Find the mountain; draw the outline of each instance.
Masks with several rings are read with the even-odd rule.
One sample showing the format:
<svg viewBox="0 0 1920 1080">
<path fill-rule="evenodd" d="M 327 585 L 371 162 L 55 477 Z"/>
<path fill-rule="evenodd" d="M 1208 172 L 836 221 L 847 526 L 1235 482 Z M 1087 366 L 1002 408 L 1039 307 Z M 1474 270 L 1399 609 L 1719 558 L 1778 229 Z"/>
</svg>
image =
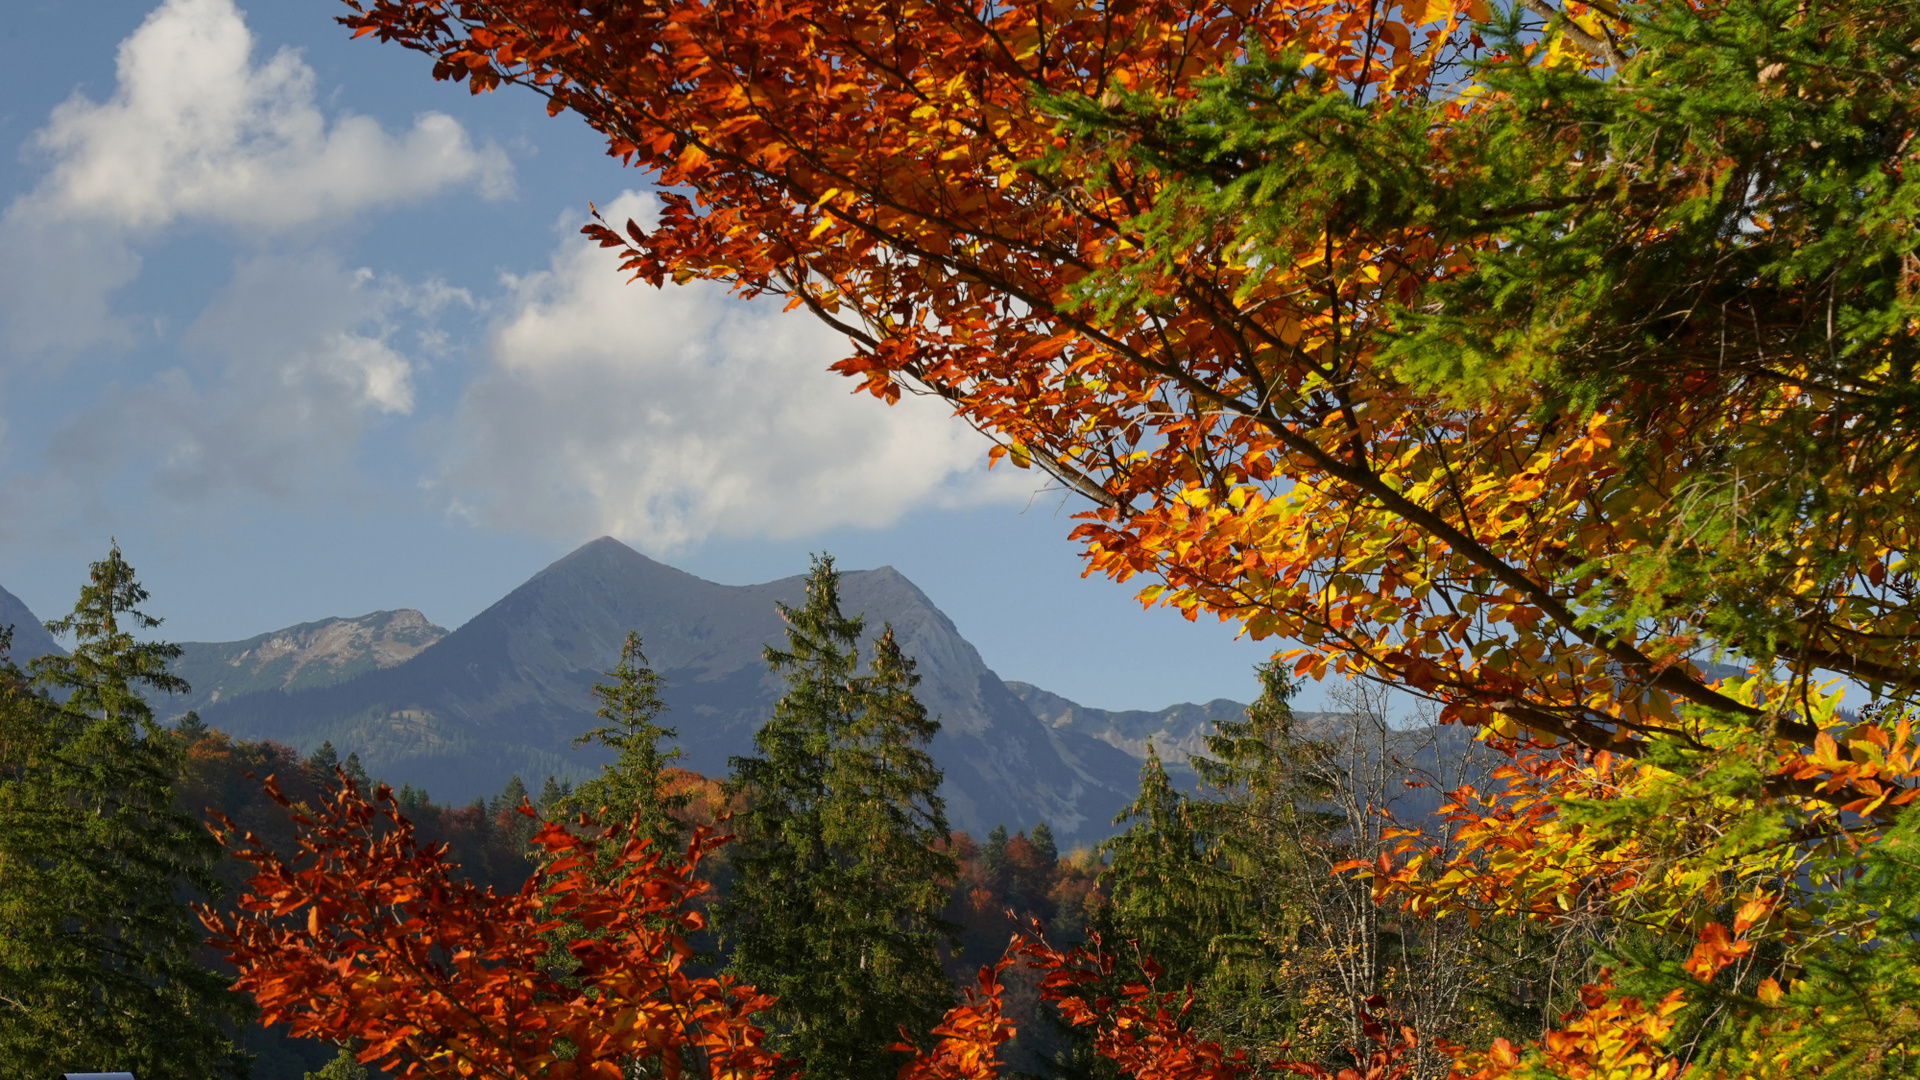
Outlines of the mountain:
<svg viewBox="0 0 1920 1080">
<path fill-rule="evenodd" d="M 17 597 L 0 587 L 0 629 L 11 625 L 13 629 L 12 647 L 9 654 L 14 662 L 24 667 L 30 659 L 51 653 L 64 655 L 65 651 L 45 629 L 41 621 Z"/>
<path fill-rule="evenodd" d="M 189 694 L 155 704 L 156 710 L 172 716 L 268 689 L 291 692 L 346 682 L 369 671 L 398 666 L 445 636 L 448 631 L 429 622 L 419 611 L 405 609 L 376 612 L 354 618 L 332 618 L 298 625 L 233 643 L 185 642 L 172 670 L 192 685 Z"/>
<path fill-rule="evenodd" d="M 513 773 L 535 785 L 547 775 L 584 778 L 609 757 L 597 747 L 572 748 L 571 740 L 595 724 L 590 689 L 614 663 L 627 630 L 639 630 L 651 665 L 666 677 L 667 723 L 678 728 L 684 766 L 712 775 L 726 774 L 729 756 L 751 753 L 753 736 L 784 687 L 760 657 L 763 645 L 785 639 L 776 603 L 800 604 L 805 588 L 802 576 L 747 587 L 715 584 L 649 559 L 611 538 L 601 538 L 557 561 L 473 619 L 393 667 L 372 667 L 332 684 L 225 692 L 199 710 L 207 723 L 240 738 L 271 738 L 307 750 L 328 739 L 342 754 L 354 750 L 374 775 L 427 788 L 438 801 L 461 801 L 497 792 Z M 918 661 L 921 698 L 942 721 L 932 752 L 947 774 L 942 791 L 952 825 L 980 835 L 997 823 L 1020 828 L 1045 820 L 1064 844 L 1092 842 L 1111 834 L 1111 818 L 1137 790 L 1138 761 L 1122 748 L 1075 729 L 1042 723 L 922 592 L 896 570 L 886 567 L 841 575 L 843 609 L 867 616 L 869 637 L 890 621 L 904 651 Z M 224 656 L 260 655 L 236 642 Z M 284 669 L 268 664 L 259 669 L 277 678 Z"/>
<path fill-rule="evenodd" d="M 1179 703 L 1157 711 L 1135 710 L 1111 711 L 1083 706 L 1028 683 L 1012 681 L 1005 684 L 1041 721 L 1056 730 L 1077 732 L 1122 750 L 1138 761 L 1145 761 L 1149 740 L 1171 772 L 1184 770 L 1188 756 L 1205 753 L 1204 740 L 1218 720 L 1243 719 L 1248 705 L 1221 698 L 1203 704 Z"/>
<path fill-rule="evenodd" d="M 1465 782 L 1484 787 L 1488 774 L 1507 759 L 1479 744 L 1472 729 L 1451 725 L 1376 726 L 1365 716 L 1340 712 L 1295 712 L 1296 735 L 1331 746 L 1338 773 L 1404 822 L 1436 829 L 1444 827 L 1437 814 L 1447 791 Z M 1176 785 L 1197 791 L 1200 781 L 1187 759 L 1206 754 L 1205 737 L 1213 732 L 1215 721 L 1244 719 L 1247 705 L 1220 698 L 1203 704 L 1181 703 L 1159 710 L 1108 711 L 1083 706 L 1026 682 L 1006 683 L 1042 722 L 1058 730 L 1068 730 L 1105 742 L 1144 762 L 1149 739 Z"/>
</svg>

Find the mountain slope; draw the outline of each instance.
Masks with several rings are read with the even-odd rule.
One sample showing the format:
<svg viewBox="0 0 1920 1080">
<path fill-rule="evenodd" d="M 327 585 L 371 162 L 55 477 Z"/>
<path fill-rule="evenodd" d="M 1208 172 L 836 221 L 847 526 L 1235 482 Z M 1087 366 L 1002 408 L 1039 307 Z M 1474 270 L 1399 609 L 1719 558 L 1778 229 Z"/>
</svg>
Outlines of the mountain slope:
<svg viewBox="0 0 1920 1080">
<path fill-rule="evenodd" d="M 298 625 L 236 643 L 181 642 L 182 654 L 172 666 L 173 672 L 189 681 L 191 692 L 154 706 L 163 714 L 176 715 L 227 699 L 267 690 L 296 691 L 348 681 L 368 671 L 393 667 L 410 659 L 446 635 L 446 630 L 431 623 L 418 611 L 405 609 L 372 613 L 355 618 L 332 618 Z"/>
<path fill-rule="evenodd" d="M 628 628 L 640 631 L 650 663 L 666 676 L 667 723 L 678 728 L 686 766 L 714 776 L 726 773 L 728 757 L 752 752 L 752 736 L 783 688 L 761 660 L 762 645 L 784 638 L 775 603 L 799 604 L 805 585 L 800 576 L 753 586 L 721 586 L 656 562 L 605 537 L 573 552 L 407 662 L 319 688 L 257 692 L 209 703 L 201 712 L 207 723 L 240 737 L 274 739 L 307 749 L 327 738 L 343 753 L 354 749 L 375 775 L 428 788 L 438 800 L 463 800 L 497 791 L 512 773 L 536 784 L 544 775 L 583 777 L 607 758 L 593 748 L 571 749 L 571 739 L 593 725 L 591 687 L 612 664 Z M 1111 818 L 1133 795 L 1139 763 L 1124 751 L 1085 734 L 1042 725 L 919 589 L 892 568 L 842 573 L 843 608 L 867 614 L 869 637 L 889 620 L 905 652 L 919 662 L 921 698 L 943 723 L 932 750 L 947 774 L 943 791 L 953 825 L 979 834 L 999 823 L 1019 828 L 1045 819 L 1065 843 L 1086 842 L 1109 835 Z"/>
<path fill-rule="evenodd" d="M 1168 767 L 1183 766 L 1189 756 L 1205 752 L 1204 740 L 1218 720 L 1243 719 L 1248 705 L 1221 698 L 1203 704 L 1179 703 L 1157 711 L 1140 710 L 1110 711 L 1080 705 L 1029 683 L 1011 681 L 1006 684 L 1037 717 L 1051 728 L 1076 732 L 1114 746 L 1140 761 L 1145 759 L 1149 740 Z"/>
<path fill-rule="evenodd" d="M 41 621 L 17 597 L 0 587 L 0 628 L 13 626 L 13 637 L 10 655 L 13 661 L 23 667 L 30 659 L 51 653 L 64 655 L 65 651 L 45 629 Z"/>
</svg>

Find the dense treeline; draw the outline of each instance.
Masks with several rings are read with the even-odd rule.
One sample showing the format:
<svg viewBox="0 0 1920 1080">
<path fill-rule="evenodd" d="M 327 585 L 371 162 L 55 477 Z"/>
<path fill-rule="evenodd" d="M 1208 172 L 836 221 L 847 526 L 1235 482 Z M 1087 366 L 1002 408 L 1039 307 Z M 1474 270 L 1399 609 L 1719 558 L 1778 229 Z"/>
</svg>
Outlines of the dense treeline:
<svg viewBox="0 0 1920 1080">
<path fill-rule="evenodd" d="M 1445 1076 L 1439 1045 L 1534 1035 L 1567 1007 L 1608 927 L 1569 921 L 1550 931 L 1511 921 L 1423 920 L 1382 910 L 1346 866 L 1374 863 L 1409 834 L 1447 839 L 1412 793 L 1485 781 L 1489 753 L 1432 725 L 1390 725 L 1380 697 L 1357 692 L 1305 731 L 1287 705 L 1294 686 L 1277 667 L 1264 668 L 1265 692 L 1241 721 L 1221 722 L 1193 764 L 1202 787 L 1182 793 L 1151 752 L 1122 833 L 1098 850 L 1060 852 L 1045 821 L 977 838 L 946 828 L 926 743 L 938 727 L 913 696 L 913 666 L 882 629 L 866 676 L 855 673 L 864 626 L 840 612 L 832 562 L 819 561 L 785 647 L 767 653 L 791 689 L 731 778 L 717 782 L 677 768 L 658 677 L 633 636 L 597 693 L 603 726 L 582 735 L 616 751 L 616 761 L 578 789 L 549 777 L 535 793 L 517 776 L 492 798 L 454 807 L 404 786 L 391 799 L 422 845 L 441 851 L 460 879 L 507 896 L 542 870 L 539 821 L 627 820 L 655 848 L 678 854 L 698 828 L 733 836 L 700 867 L 717 889 L 698 903 L 713 919 L 692 962 L 785 992 L 762 1017 L 776 1048 L 815 1075 L 890 1078 L 907 1056 L 889 1047 L 900 1031 L 930 1031 L 979 969 L 997 961 L 1014 932 L 1037 933 L 1059 946 L 1098 938 L 1119 957 L 1105 990 L 1139 979 L 1158 989 L 1192 989 L 1182 1029 L 1263 1059 L 1349 1064 L 1366 1041 L 1358 1008 L 1419 1029 L 1427 1039 L 1408 1062 L 1414 1076 Z M 169 689 L 169 646 L 137 641 L 122 626 L 151 629 L 133 573 L 116 551 L 97 566 L 74 616 L 53 625 L 77 634 L 75 655 L 0 667 L 4 709 L 0 983 L 6 1018 L 0 1061 L 56 1060 L 73 1069 L 136 1066 L 143 1077 L 252 1073 L 259 1080 L 351 1077 L 359 1066 L 327 1044 L 252 1023 L 215 952 L 196 948 L 189 903 L 235 918 L 257 867 L 220 850 L 195 822 L 209 819 L 290 861 L 299 857 L 305 822 L 343 787 L 376 790 L 355 752 L 233 740 L 189 715 L 171 730 L 156 725 L 135 685 Z M 1089 1038 L 1044 1003 L 1038 976 L 1018 965 L 1003 974 L 1001 1007 L 1016 1032 L 1001 1054 L 1020 1073 L 1061 1077 L 1114 1075 Z M 51 883 L 65 873 L 108 881 L 85 909 L 53 902 Z M 95 1032 L 90 1020 L 149 1013 Z M 106 835 L 106 857 L 80 849 Z M 100 814 L 121 823 L 98 833 Z"/>
</svg>

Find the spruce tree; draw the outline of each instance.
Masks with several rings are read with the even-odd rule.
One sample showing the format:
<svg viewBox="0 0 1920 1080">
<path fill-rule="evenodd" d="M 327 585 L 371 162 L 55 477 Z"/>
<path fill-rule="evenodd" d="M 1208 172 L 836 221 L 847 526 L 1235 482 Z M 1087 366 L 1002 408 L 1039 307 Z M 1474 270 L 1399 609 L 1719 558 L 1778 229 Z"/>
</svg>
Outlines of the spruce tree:
<svg viewBox="0 0 1920 1080">
<path fill-rule="evenodd" d="M 1035 825 L 1029 836 L 1029 840 L 1044 866 L 1051 867 L 1058 861 L 1059 855 L 1057 843 L 1047 822 L 1040 822 Z"/>
<path fill-rule="evenodd" d="M 996 898 L 1003 901 L 1010 896 L 1012 884 L 1012 870 L 1007 850 L 1009 835 L 1004 824 L 997 824 L 988 834 L 981 852 L 981 866 Z"/>
<path fill-rule="evenodd" d="M 1200 992 L 1207 1033 L 1245 1046 L 1312 1045 L 1313 1033 L 1303 1029 L 1305 999 L 1327 996 L 1306 986 L 1316 977 L 1305 972 L 1323 967 L 1310 949 L 1333 947 L 1313 928 L 1315 894 L 1352 885 L 1329 878 L 1322 860 L 1309 859 L 1309 851 L 1325 846 L 1344 819 L 1328 809 L 1335 790 L 1328 745 L 1299 737 L 1290 704 L 1296 688 L 1281 663 L 1270 661 L 1257 669 L 1264 690 L 1240 720 L 1218 719 L 1205 741 L 1208 755 L 1189 758 L 1209 796 L 1191 803 L 1189 809 L 1231 903 L 1210 926 L 1207 973 Z M 1334 1006 L 1336 1019 L 1351 1019 L 1350 1001 Z"/>
<path fill-rule="evenodd" d="M 487 808 L 489 817 L 497 818 L 504 813 L 510 813 L 529 800 L 529 792 L 519 774 L 512 774 L 502 790 L 490 799 Z"/>
<path fill-rule="evenodd" d="M 187 686 L 167 670 L 179 648 L 133 637 L 160 622 L 138 610 L 148 596 L 116 547 L 92 571 L 72 615 L 47 624 L 50 631 L 75 637 L 72 655 L 37 658 L 30 681 L 10 665 L 0 672 L 0 1076 L 39 1076 L 70 1072 L 128 1070 L 146 1080 L 204 1080 L 215 1075 L 244 1075 L 245 1067 L 225 1033 L 243 1010 L 221 977 L 196 965 L 193 954 L 200 937 L 187 900 L 213 894 L 218 845 L 193 817 L 174 808 L 173 787 L 180 765 L 180 740 L 157 723 L 139 688 L 175 692 Z"/>
<path fill-rule="evenodd" d="M 1226 871 L 1246 885 L 1240 890 L 1270 908 L 1259 921 L 1273 928 L 1283 922 L 1278 908 L 1291 906 L 1281 892 L 1298 881 L 1305 847 L 1324 842 L 1342 823 L 1342 817 L 1327 808 L 1336 791 L 1328 744 L 1300 738 L 1289 702 L 1297 689 L 1279 662 L 1270 661 L 1257 669 L 1263 691 L 1241 720 L 1219 719 L 1204 742 L 1211 757 L 1196 754 L 1188 759 L 1211 797 L 1193 804 L 1193 816 Z"/>
<path fill-rule="evenodd" d="M 571 792 L 571 782 L 564 782 L 549 773 L 543 783 L 536 807 L 543 813 L 551 817 L 559 806 Z"/>
<path fill-rule="evenodd" d="M 1164 969 L 1163 990 L 1202 983 L 1210 968 L 1209 945 L 1220 928 L 1224 908 L 1231 908 L 1206 838 L 1196 822 L 1192 802 L 1174 788 L 1151 741 L 1142 771 L 1140 793 L 1114 820 L 1129 827 L 1104 845 L 1110 861 L 1101 879 L 1112 895 L 1099 928 L 1105 937 L 1134 943 Z"/>
<path fill-rule="evenodd" d="M 306 760 L 303 767 L 309 781 L 317 788 L 323 791 L 332 791 L 337 789 L 339 781 L 334 771 L 340 766 L 340 760 L 336 750 L 330 740 L 322 743 Z"/>
<path fill-rule="evenodd" d="M 628 632 L 615 667 L 592 689 L 601 706 L 596 713 L 605 723 L 573 740 L 575 747 L 593 741 L 614 750 L 618 756 L 598 775 L 580 784 L 560 801 L 567 810 L 599 816 L 605 824 L 624 824 L 637 818 L 640 832 L 671 856 L 684 844 L 684 830 L 676 814 L 689 805 L 690 793 L 668 794 L 663 790 L 668 766 L 681 755 L 678 747 L 663 748 L 662 743 L 678 738 L 676 730 L 657 721 L 667 707 L 660 693 L 666 681 L 648 665 L 638 632 Z"/>
<path fill-rule="evenodd" d="M 371 797 L 373 786 L 372 779 L 365 769 L 356 752 L 350 752 L 346 759 L 341 765 L 341 770 L 362 795 Z"/>
<path fill-rule="evenodd" d="M 949 831 L 936 791 L 942 777 L 925 748 L 939 727 L 912 692 L 919 678 L 888 627 L 877 637 L 868 675 L 855 675 L 863 620 L 842 615 L 833 560 L 823 555 L 814 562 L 803 607 L 780 607 L 789 627 L 785 649 L 767 648 L 767 661 L 788 683 L 771 719 L 756 736 L 757 756 L 733 759 L 732 790 L 744 803 L 731 856 L 738 879 L 718 913 L 731 974 L 781 997 L 772 1015 L 774 1045 L 817 1080 L 891 1080 L 904 1058 L 885 1048 L 899 1039 L 898 1031 L 927 1032 L 951 1003 L 953 991 L 939 964 L 938 947 L 951 930 L 938 916 L 957 866 L 943 847 Z"/>
<path fill-rule="evenodd" d="M 402 814 L 411 815 L 419 812 L 430 805 L 430 797 L 424 788 L 416 788 L 409 783 L 403 783 L 395 796 L 397 804 Z"/>
<path fill-rule="evenodd" d="M 500 792 L 491 798 L 486 805 L 489 826 L 506 851 L 522 859 L 535 856 L 532 838 L 539 828 L 537 820 L 519 812 L 519 808 L 531 802 L 527 786 L 518 774 L 512 774 Z M 497 864 L 494 869 L 511 877 L 513 863 Z"/>
</svg>

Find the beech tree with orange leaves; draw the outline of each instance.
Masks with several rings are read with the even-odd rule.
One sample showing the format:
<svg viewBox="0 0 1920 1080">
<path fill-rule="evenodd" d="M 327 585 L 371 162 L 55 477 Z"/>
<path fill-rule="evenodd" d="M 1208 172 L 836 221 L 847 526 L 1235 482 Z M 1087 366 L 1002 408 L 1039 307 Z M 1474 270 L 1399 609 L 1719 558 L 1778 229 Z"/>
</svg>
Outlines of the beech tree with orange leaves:
<svg viewBox="0 0 1920 1080">
<path fill-rule="evenodd" d="M 728 979 L 694 976 L 684 936 L 703 922 L 687 903 L 707 888 L 694 875 L 700 859 L 721 842 L 698 830 L 680 859 L 669 857 L 645 838 L 644 825 L 583 835 L 549 823 L 534 836 L 545 861 L 518 893 L 501 894 L 458 877 L 442 846 L 421 846 L 384 784 L 367 798 L 345 776 L 318 808 L 288 807 L 299 830 L 297 854 L 284 859 L 259 839 L 228 824 L 222 839 L 257 870 L 234 913 L 201 910 L 213 942 L 239 970 L 234 989 L 253 995 L 263 1023 L 286 1023 L 292 1035 L 356 1043 L 358 1059 L 403 1077 L 621 1077 L 630 1066 L 710 1078 L 766 1075 L 777 1062 L 752 1019 L 771 999 Z M 556 965 L 550 934 L 564 930 L 571 964 Z M 612 881 L 604 871 L 609 860 L 624 871 Z M 288 805 L 269 777 L 268 794 Z"/>
<path fill-rule="evenodd" d="M 1604 993 L 1566 1032 L 1632 1027 L 1669 1057 L 1646 1067 L 1763 1071 L 1779 1058 L 1897 1075 L 1912 1064 L 1920 1024 L 1861 970 L 1913 951 L 1915 931 L 1864 898 L 1807 882 L 1908 880 L 1898 842 L 1920 769 L 1909 722 L 1920 679 L 1920 600 L 1911 563 L 1920 487 L 1915 455 L 1916 63 L 1911 0 L 1513 0 L 591 0 L 351 0 L 350 28 L 430 54 L 436 77 L 527 88 L 586 121 L 662 186 L 659 220 L 590 226 L 641 282 L 716 280 L 808 309 L 847 335 L 850 354 L 835 367 L 881 399 L 933 393 L 994 440 L 993 457 L 1043 471 L 1088 506 L 1076 530 L 1091 572 L 1152 578 L 1142 597 L 1292 640 L 1294 673 L 1372 678 L 1433 699 L 1445 720 L 1559 748 L 1558 766 L 1519 769 L 1507 794 L 1461 793 L 1462 828 L 1487 839 L 1442 867 L 1406 858 L 1376 872 L 1382 896 L 1438 914 L 1487 909 L 1553 920 L 1541 899 L 1606 892 L 1611 909 L 1720 955 L 1729 924 L 1773 962 L 1772 984 L 1714 984 L 1738 966 L 1622 960 L 1648 987 Z M 1668 1001 L 1739 1036 L 1679 1045 L 1620 1002 Z M 1874 698 L 1869 714 L 1843 714 L 1828 672 Z M 1747 668 L 1743 678 L 1714 675 L 1716 657 Z"/>
</svg>

